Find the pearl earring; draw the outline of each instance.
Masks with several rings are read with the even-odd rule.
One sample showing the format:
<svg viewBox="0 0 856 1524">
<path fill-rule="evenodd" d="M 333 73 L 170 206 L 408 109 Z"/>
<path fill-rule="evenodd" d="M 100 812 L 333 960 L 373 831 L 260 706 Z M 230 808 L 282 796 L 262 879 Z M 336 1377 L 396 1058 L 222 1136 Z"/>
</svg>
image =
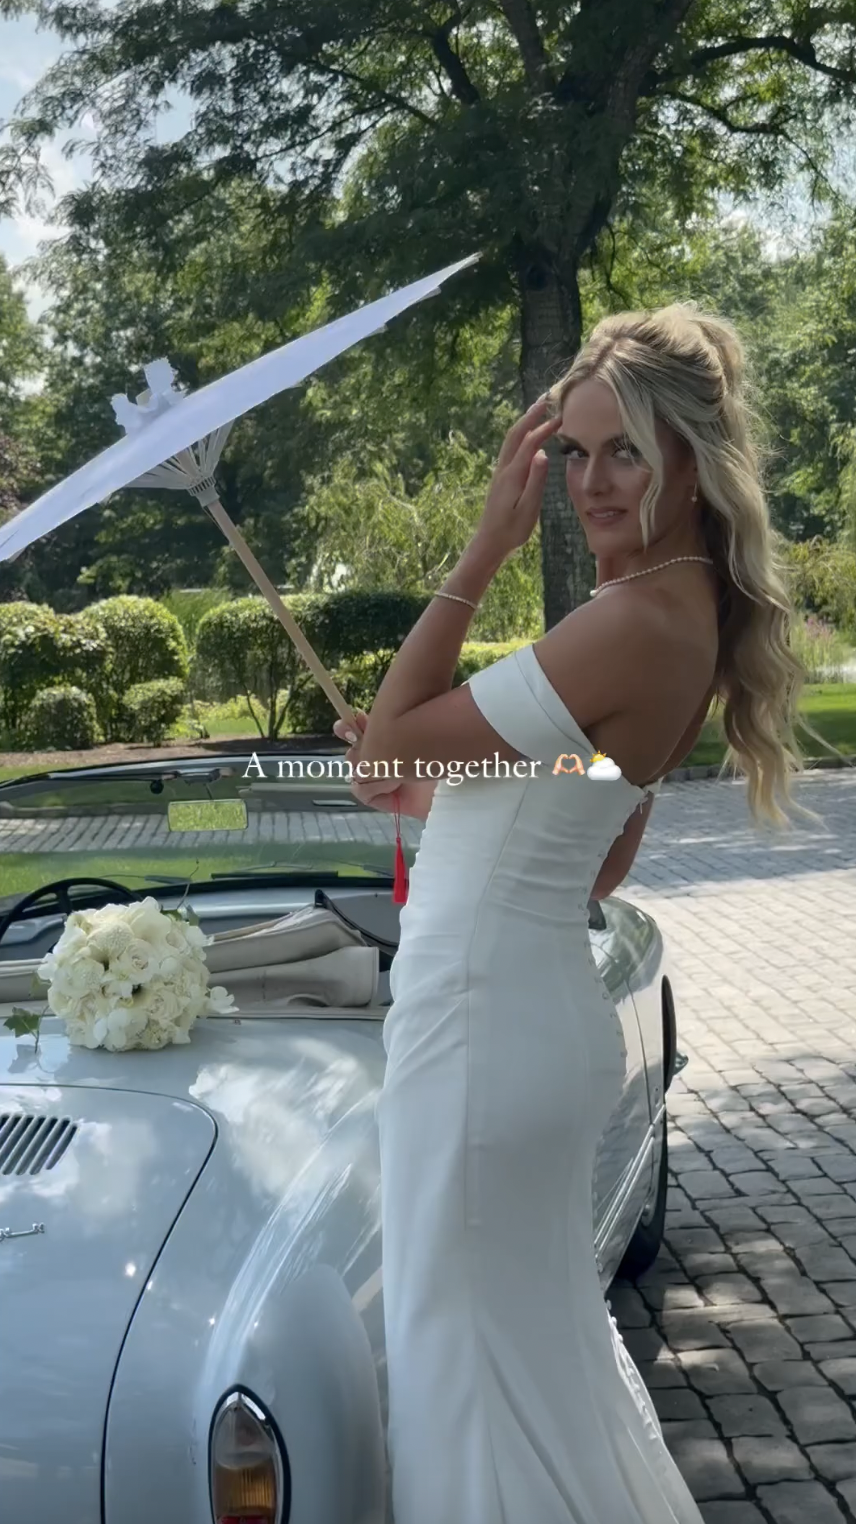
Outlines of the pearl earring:
<svg viewBox="0 0 856 1524">
<path fill-rule="evenodd" d="M 696 483 L 693 494 L 692 501 L 695 505 L 698 499 L 698 484 Z"/>
</svg>

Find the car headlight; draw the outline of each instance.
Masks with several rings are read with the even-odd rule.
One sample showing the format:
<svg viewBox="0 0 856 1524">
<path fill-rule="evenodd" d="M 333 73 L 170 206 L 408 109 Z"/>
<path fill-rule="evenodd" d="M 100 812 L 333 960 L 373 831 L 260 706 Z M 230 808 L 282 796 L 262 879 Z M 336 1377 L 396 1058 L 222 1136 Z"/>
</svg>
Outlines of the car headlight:
<svg viewBox="0 0 856 1524">
<path fill-rule="evenodd" d="M 243 1392 L 235 1391 L 223 1400 L 212 1423 L 210 1450 L 210 1486 L 213 1524 L 286 1524 L 286 1471 L 281 1444 L 272 1421 L 257 1402 Z"/>
</svg>

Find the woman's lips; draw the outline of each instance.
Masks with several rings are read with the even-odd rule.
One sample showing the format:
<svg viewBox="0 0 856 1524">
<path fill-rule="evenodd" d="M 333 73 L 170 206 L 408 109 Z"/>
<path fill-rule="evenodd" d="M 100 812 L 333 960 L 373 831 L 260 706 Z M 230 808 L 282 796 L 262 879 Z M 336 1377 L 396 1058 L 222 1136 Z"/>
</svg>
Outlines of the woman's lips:
<svg viewBox="0 0 856 1524">
<path fill-rule="evenodd" d="M 616 509 L 609 510 L 589 510 L 587 516 L 592 522 L 599 523 L 613 522 L 625 515 L 626 510 Z"/>
</svg>

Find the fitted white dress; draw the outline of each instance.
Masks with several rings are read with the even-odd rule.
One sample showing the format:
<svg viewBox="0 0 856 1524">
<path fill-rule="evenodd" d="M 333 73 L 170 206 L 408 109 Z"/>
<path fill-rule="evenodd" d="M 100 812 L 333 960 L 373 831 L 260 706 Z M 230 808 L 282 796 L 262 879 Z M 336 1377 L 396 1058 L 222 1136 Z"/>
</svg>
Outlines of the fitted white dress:
<svg viewBox="0 0 856 1524">
<path fill-rule="evenodd" d="M 474 701 L 497 733 L 538 766 L 523 777 L 485 776 L 438 784 L 411 875 L 383 1037 L 389 1061 L 378 1107 L 382 1178 L 383 1281 L 389 1403 L 388 1433 L 394 1524 L 703 1524 L 701 1515 L 665 1445 L 655 1411 L 607 1308 L 599 1281 L 593 1242 L 593 1173 L 598 1143 L 621 1092 L 626 1056 L 618 1014 L 599 975 L 589 944 L 587 904 L 600 864 L 646 793 L 620 776 L 612 781 L 552 770 L 562 752 L 591 763 L 592 749 L 528 646 L 500 660 L 468 682 Z"/>
</svg>

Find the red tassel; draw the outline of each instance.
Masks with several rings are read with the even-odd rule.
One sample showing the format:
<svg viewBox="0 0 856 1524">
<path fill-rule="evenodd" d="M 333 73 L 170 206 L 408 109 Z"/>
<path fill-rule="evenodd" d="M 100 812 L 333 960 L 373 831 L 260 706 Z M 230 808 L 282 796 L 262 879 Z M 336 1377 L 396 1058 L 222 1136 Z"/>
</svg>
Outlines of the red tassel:
<svg viewBox="0 0 856 1524">
<path fill-rule="evenodd" d="M 408 892 L 408 881 L 406 864 L 402 848 L 400 832 L 400 812 L 396 808 L 394 815 L 396 830 L 396 848 L 394 882 L 392 899 L 395 904 L 402 905 L 407 902 Z"/>
</svg>

